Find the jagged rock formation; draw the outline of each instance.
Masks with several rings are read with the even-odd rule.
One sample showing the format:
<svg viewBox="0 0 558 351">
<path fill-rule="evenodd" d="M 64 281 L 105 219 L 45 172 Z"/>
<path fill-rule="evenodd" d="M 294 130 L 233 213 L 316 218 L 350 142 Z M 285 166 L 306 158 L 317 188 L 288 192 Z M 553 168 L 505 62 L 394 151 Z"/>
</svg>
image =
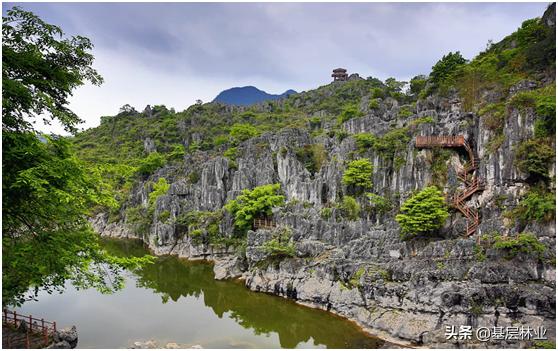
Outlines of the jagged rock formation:
<svg viewBox="0 0 558 351">
<path fill-rule="evenodd" d="M 500 134 L 495 136 L 491 120 L 467 109 L 463 97 L 455 92 L 445 97 L 433 95 L 418 100 L 416 104 L 401 106 L 395 98 L 375 99 L 369 91 L 359 92 L 358 117 L 341 122 L 338 131 L 326 110 L 315 110 L 310 117 L 325 132 L 313 133 L 308 129 L 286 128 L 239 142 L 234 159 L 206 151 L 187 153 L 182 161 L 169 164 L 135 184 L 116 221 L 110 221 L 108 214 L 100 214 L 92 220 L 95 229 L 105 236 L 142 238 L 156 254 L 172 254 L 191 259 L 214 259 L 216 279 L 243 277 L 248 288 L 289 298 L 303 304 L 328 310 L 355 321 L 376 335 L 401 342 L 434 346 L 464 347 L 466 342 L 445 339 L 445 325 L 469 325 L 473 327 L 515 326 L 546 327 L 550 338 L 555 339 L 555 227 L 553 222 L 535 221 L 517 225 L 504 215 L 507 209 L 515 207 L 530 187 L 529 175 L 522 172 L 516 165 L 518 145 L 534 136 L 538 113 L 532 108 L 523 108 L 507 102 L 520 92 L 532 91 L 555 78 L 547 74 L 538 81 L 523 80 L 510 88 Z M 484 190 L 467 198 L 467 206 L 480 209 L 481 220 L 476 236 L 465 237 L 467 222 L 460 212 L 454 211 L 436 237 L 403 241 L 394 216 L 403 201 L 413 192 L 435 183 L 451 196 L 463 186 L 455 169 L 462 169 L 468 157 L 455 149 L 441 157 L 436 150 L 415 148 L 413 137 L 419 135 L 463 135 L 479 157 L 477 173 L 485 182 Z M 285 206 L 274 209 L 273 218 L 278 228 L 251 230 L 240 247 L 201 240 L 179 220 L 183 215 L 196 211 L 218 212 L 243 190 L 278 182 L 287 201 Z M 391 201 L 391 209 L 383 211 L 363 210 L 355 221 L 345 218 L 336 204 L 351 191 L 342 181 L 345 164 L 356 156 L 369 158 L 374 168 L 371 192 Z M 494 233 L 511 235 L 530 231 L 548 250 L 542 258 L 522 251 L 511 259 L 504 251 L 477 243 L 478 236 Z M 156 199 L 147 230 L 140 232 L 128 215 L 131 208 L 148 207 L 153 183 L 163 177 L 170 185 L 168 192 Z M 279 229 L 290 228 L 296 251 L 294 257 L 274 258 L 261 248 Z M 348 89 L 357 80 L 290 97 L 288 103 L 296 108 L 321 104 L 321 96 L 330 96 L 338 89 Z M 354 134 L 371 133 L 377 138 L 392 136 L 400 145 L 395 149 L 358 149 Z M 319 145 L 326 157 L 316 170 L 309 170 L 296 151 L 310 145 Z M 222 238 L 233 238 L 233 219 L 225 212 L 219 216 L 218 231 Z M 513 340 L 495 340 L 489 345 L 469 340 L 465 346 L 529 346 L 529 342 Z M 488 104 L 498 102 L 501 96 L 485 89 L 477 99 Z M 272 107 L 264 104 L 252 107 L 257 112 L 269 112 Z M 185 145 L 202 137 L 192 132 Z M 554 179 L 556 165 L 551 163 L 549 178 Z M 362 209 L 369 205 L 361 196 L 358 200 Z M 188 129 L 187 124 L 178 124 L 178 128 Z M 224 106 L 223 115 L 232 111 Z"/>
<path fill-rule="evenodd" d="M 343 163 L 354 149 L 354 140 L 348 137 L 342 141 L 322 136 L 315 139 L 300 130 L 284 130 L 248 140 L 238 147 L 237 169 L 231 168 L 231 161 L 224 157 L 209 159 L 187 155 L 184 163 L 185 171 L 169 167 L 160 169 L 151 179 L 164 177 L 172 183 L 168 193 L 157 200 L 153 224 L 144 239 L 156 254 L 174 254 L 191 259 L 210 258 L 218 260 L 216 267 L 217 277 L 244 276 L 248 288 L 292 298 L 301 303 L 330 310 L 356 321 L 375 332 L 382 331 L 399 339 L 420 343 L 432 343 L 445 341 L 439 334 L 444 325 L 511 325 L 512 321 L 549 327 L 554 324 L 554 264 L 542 262 L 528 256 L 520 256 L 509 262 L 497 250 L 488 250 L 486 260 L 480 261 L 475 255 L 475 238 L 462 238 L 466 219 L 454 212 L 437 240 L 405 242 L 399 238 L 397 225 L 390 214 L 352 221 L 325 219 L 320 216 L 320 209 L 339 198 L 346 190 L 342 185 Z M 479 228 L 480 234 L 504 230 L 501 199 L 512 205 L 526 189 L 525 178 L 513 165 L 515 142 L 531 137 L 535 115 L 531 112 L 513 111 L 506 122 L 504 143 L 496 153 L 486 152 L 491 135 L 483 128 L 483 120 L 462 110 L 459 99 L 430 98 L 419 105 L 412 117 L 395 121 L 399 128 L 420 117 L 431 116 L 435 122 L 414 126 L 416 135 L 465 135 L 475 146 L 480 158 L 479 172 L 486 181 L 486 191 L 471 198 L 481 210 L 483 220 Z M 233 250 L 209 245 L 196 245 L 189 236 L 180 231 L 173 219 L 193 209 L 215 211 L 244 189 L 279 181 L 289 205 L 276 211 L 274 218 L 279 225 L 292 227 L 298 257 L 261 267 L 266 258 L 258 247 L 271 235 L 269 230 L 250 231 L 247 238 L 246 259 L 232 258 Z M 378 154 L 371 155 L 374 168 L 383 171 L 374 173 L 372 193 L 399 195 L 400 202 L 411 192 L 428 185 L 433 177 L 429 162 L 433 151 L 416 149 L 410 140 L 403 155 L 404 163 L 398 168 Z M 342 127 L 349 132 L 373 132 L 381 136 L 381 129 L 400 108 L 395 104 L 382 107 L 383 113 L 368 112 L 364 117 L 346 122 Z M 326 148 L 329 161 L 313 176 L 290 149 L 312 143 L 320 143 Z M 96 218 L 95 227 L 104 236 L 137 237 L 124 223 L 106 224 L 106 214 Z M 534 223 L 526 228 L 554 250 L 555 229 L 552 223 L 545 226 Z M 129 204 L 146 204 L 149 190 L 143 182 L 136 185 Z M 457 176 L 448 165 L 447 189 L 458 185 Z M 233 233 L 232 220 L 226 217 L 220 224 L 222 233 Z M 194 184 L 188 183 L 187 174 L 198 171 L 201 178 Z M 169 211 L 171 220 L 163 223 L 155 219 L 164 211 Z M 346 282 L 364 269 L 356 285 L 348 287 Z M 460 163 L 463 158 L 455 152 L 447 163 Z"/>
</svg>

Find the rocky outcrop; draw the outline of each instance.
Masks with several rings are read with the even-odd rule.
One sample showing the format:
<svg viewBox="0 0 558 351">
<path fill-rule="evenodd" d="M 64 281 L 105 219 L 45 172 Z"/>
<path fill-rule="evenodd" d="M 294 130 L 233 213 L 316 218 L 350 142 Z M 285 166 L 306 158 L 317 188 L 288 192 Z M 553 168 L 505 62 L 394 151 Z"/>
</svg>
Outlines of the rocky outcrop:
<svg viewBox="0 0 558 351">
<path fill-rule="evenodd" d="M 46 348 L 53 349 L 72 349 L 77 347 L 78 341 L 78 335 L 77 331 L 76 326 L 71 326 L 73 327 L 66 328 L 59 330 L 54 334 L 53 343 Z"/>
<path fill-rule="evenodd" d="M 384 213 L 364 212 L 357 220 L 342 219 L 334 205 L 349 191 L 341 182 L 346 160 L 353 159 L 356 150 L 354 137 L 340 138 L 323 133 L 314 137 L 299 129 L 285 129 L 247 140 L 237 147 L 238 155 L 234 161 L 200 152 L 186 156 L 182 165 L 165 167 L 135 186 L 118 222 L 109 223 L 108 215 L 102 214 L 93 219 L 93 227 L 103 235 L 118 237 L 140 237 L 157 254 L 172 254 L 191 259 L 214 259 L 216 279 L 243 278 L 249 289 L 283 296 L 302 304 L 328 310 L 355 321 L 378 336 L 409 344 L 454 347 L 464 347 L 462 341 L 449 342 L 444 335 L 445 325 L 469 325 L 473 327 L 514 326 L 546 327 L 550 338 L 555 338 L 555 264 L 551 257 L 540 259 L 523 253 L 510 260 L 499 251 L 486 248 L 480 256 L 476 239 L 463 237 L 466 221 L 459 212 L 453 212 L 437 238 L 402 241 L 394 215 L 401 203 L 413 192 L 437 180 L 449 194 L 460 186 L 455 169 L 466 162 L 467 156 L 454 149 L 443 164 L 446 169 L 441 180 L 432 170 L 434 150 L 416 150 L 412 137 L 392 158 L 371 149 L 367 154 L 374 167 L 372 192 L 390 200 L 392 209 Z M 555 228 L 553 224 L 532 224 L 527 228 L 507 226 L 502 215 L 505 208 L 515 206 L 528 188 L 527 177 L 518 170 L 513 162 L 518 143 L 533 136 L 535 116 L 532 110 L 510 108 L 501 145 L 493 146 L 494 133 L 487 128 L 485 119 L 465 110 L 459 98 L 430 97 L 409 108 L 412 116 L 400 117 L 401 106 L 391 98 L 384 99 L 374 111 L 361 106 L 364 116 L 346 121 L 342 127 L 349 135 L 366 132 L 382 137 L 396 128 L 405 128 L 410 135 L 464 135 L 474 147 L 480 159 L 479 174 L 486 182 L 486 190 L 473 195 L 467 205 L 479 209 L 482 217 L 478 236 L 489 233 L 512 234 L 527 229 L 548 247 L 549 252 L 555 252 Z M 274 210 L 273 218 L 279 227 L 289 227 L 297 251 L 294 257 L 272 258 L 261 248 L 274 234 L 273 230 L 248 231 L 244 251 L 221 244 L 197 242 L 186 228 L 177 221 L 180 216 L 191 211 L 218 211 L 242 190 L 270 183 L 280 183 L 288 204 Z M 163 176 L 170 184 L 169 193 L 157 199 L 150 228 L 146 233 L 137 234 L 126 220 L 126 207 L 147 206 L 150 183 Z M 311 173 L 298 158 L 295 149 L 310 144 L 322 144 L 328 158 L 317 172 Z M 231 238 L 234 234 L 231 218 L 225 213 L 219 224 L 219 233 L 224 238 Z M 515 91 L 534 89 L 535 85 L 524 81 L 515 87 Z M 498 346 L 524 346 L 518 341 L 495 341 Z M 466 347 L 484 346 L 488 344 L 471 341 Z M 324 216 L 322 209 L 331 208 L 330 216 Z M 161 221 L 161 214 L 168 212 L 168 219 Z M 359 199 L 361 206 L 366 209 L 366 200 Z"/>
</svg>

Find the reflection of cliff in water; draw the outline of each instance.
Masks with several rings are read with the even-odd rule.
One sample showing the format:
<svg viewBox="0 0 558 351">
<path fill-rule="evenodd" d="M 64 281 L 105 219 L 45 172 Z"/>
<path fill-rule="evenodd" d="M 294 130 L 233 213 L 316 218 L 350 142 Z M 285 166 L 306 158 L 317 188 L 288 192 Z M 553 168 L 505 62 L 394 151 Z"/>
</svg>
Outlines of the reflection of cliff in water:
<svg viewBox="0 0 558 351">
<path fill-rule="evenodd" d="M 382 345 L 383 341 L 369 337 L 352 323 L 327 312 L 304 307 L 285 299 L 251 291 L 244 287 L 241 283 L 228 281 L 215 281 L 212 266 L 206 263 L 184 261 L 171 256 L 158 257 L 155 264 L 147 266 L 136 272 L 138 286 L 148 288 L 162 295 L 163 302 L 170 300 L 177 301 L 182 297 L 203 297 L 203 301 L 221 319 L 226 312 L 241 326 L 252 329 L 258 334 L 277 333 L 282 348 L 294 348 L 301 342 L 306 342 L 313 339 L 315 345 L 325 345 L 330 348 L 375 348 Z M 105 240 L 105 247 L 113 254 L 138 256 L 149 253 L 139 241 Z"/>
</svg>

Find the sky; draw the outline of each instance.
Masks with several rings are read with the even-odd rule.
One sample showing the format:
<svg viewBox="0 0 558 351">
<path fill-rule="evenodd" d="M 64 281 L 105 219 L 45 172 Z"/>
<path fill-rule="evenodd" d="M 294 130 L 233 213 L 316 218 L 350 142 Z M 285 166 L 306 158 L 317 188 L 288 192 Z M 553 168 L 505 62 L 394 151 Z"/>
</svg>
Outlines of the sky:
<svg viewBox="0 0 558 351">
<path fill-rule="evenodd" d="M 106 81 L 100 86 L 86 85 L 76 89 L 70 100 L 70 108 L 86 121 L 80 128 L 99 126 L 101 116 L 116 114 L 121 106 L 128 103 L 140 111 L 148 104 L 163 104 L 180 112 L 199 99 L 208 103 L 221 91 L 232 87 L 252 85 L 271 93 L 281 93 L 289 89 L 304 91 L 329 83 L 332 68 L 343 67 L 363 77 L 409 79 L 418 74 L 428 74 L 433 64 L 449 51 L 460 51 L 468 60 L 483 50 L 490 39 L 496 42 L 517 29 L 525 19 L 542 16 L 548 2 L 532 3 L 16 3 L 20 7 L 33 12 L 49 23 L 59 25 L 67 35 L 82 35 L 91 39 L 94 45 L 95 67 Z M 39 130 L 63 134 L 61 127 L 36 125 Z M 3 3 L 3 12 L 12 7 L 15 3 Z"/>
</svg>

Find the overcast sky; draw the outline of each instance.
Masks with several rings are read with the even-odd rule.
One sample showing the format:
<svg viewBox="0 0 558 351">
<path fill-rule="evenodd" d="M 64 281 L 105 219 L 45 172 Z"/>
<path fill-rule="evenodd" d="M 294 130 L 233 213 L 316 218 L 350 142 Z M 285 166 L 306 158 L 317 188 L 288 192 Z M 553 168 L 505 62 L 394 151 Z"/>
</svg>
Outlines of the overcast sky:
<svg viewBox="0 0 558 351">
<path fill-rule="evenodd" d="M 199 99 L 209 102 L 222 90 L 236 86 L 253 85 L 270 93 L 281 93 L 288 89 L 307 90 L 329 83 L 332 68 L 343 67 L 364 77 L 373 76 L 382 79 L 390 77 L 406 80 L 418 74 L 428 74 L 432 65 L 447 52 L 459 50 L 468 60 L 485 48 L 488 40 L 497 41 L 518 28 L 525 19 L 541 16 L 548 3 L 304 3 L 246 3 L 240 4 L 182 3 L 23 3 L 18 5 L 37 14 L 48 22 L 59 25 L 69 35 L 85 35 L 94 43 L 95 67 L 106 81 L 101 87 L 88 85 L 77 89 L 71 100 L 71 108 L 86 122 L 82 127 L 97 127 L 101 115 L 115 115 L 121 105 L 128 103 L 140 110 L 148 104 L 163 104 L 181 111 Z M 3 13 L 15 4 L 3 3 Z M 52 131 L 61 132 L 55 126 Z"/>
</svg>

